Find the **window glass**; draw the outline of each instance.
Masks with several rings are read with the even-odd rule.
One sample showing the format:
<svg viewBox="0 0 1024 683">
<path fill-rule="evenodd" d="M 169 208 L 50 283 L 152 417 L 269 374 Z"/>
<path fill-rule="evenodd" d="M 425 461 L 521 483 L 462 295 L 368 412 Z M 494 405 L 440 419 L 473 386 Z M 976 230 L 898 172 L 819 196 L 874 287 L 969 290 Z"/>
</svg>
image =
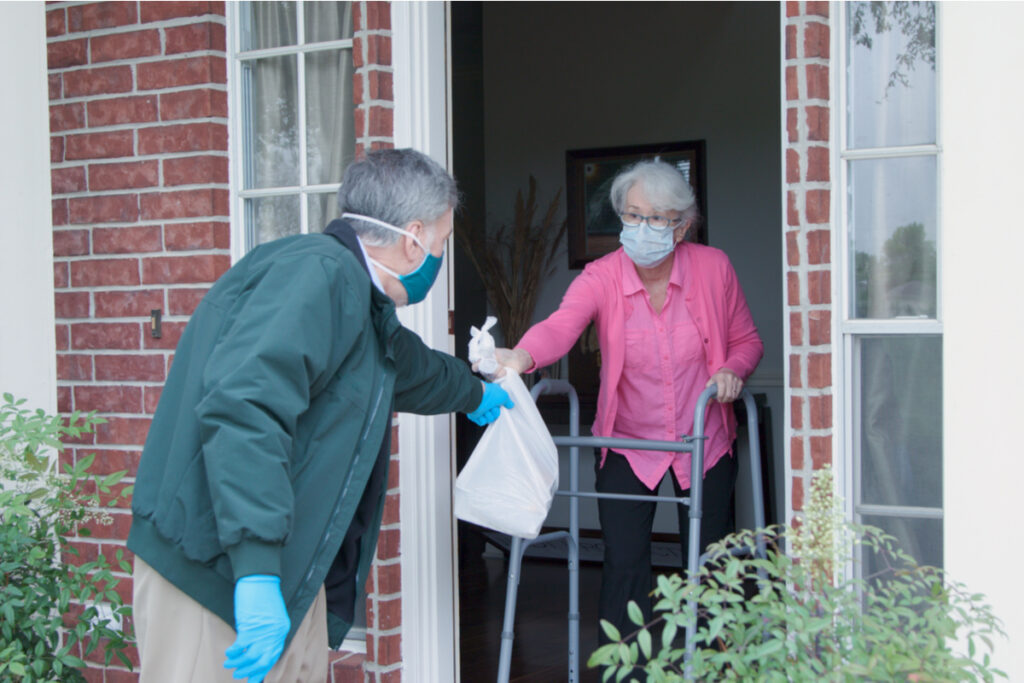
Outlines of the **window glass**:
<svg viewBox="0 0 1024 683">
<path fill-rule="evenodd" d="M 935 4 L 928 2 L 852 2 L 847 4 L 847 74 L 848 116 L 847 145 L 855 149 L 936 143 Z"/>
<path fill-rule="evenodd" d="M 891 335 L 858 337 L 858 359 L 860 500 L 862 504 L 942 508 L 943 458 L 941 421 L 942 407 L 942 337 L 937 335 Z"/>
<path fill-rule="evenodd" d="M 244 62 L 242 66 L 245 99 L 244 104 L 243 135 L 247 145 L 244 183 L 247 189 L 298 185 L 300 181 L 299 168 L 297 97 L 297 55 L 287 55 Z"/>
<path fill-rule="evenodd" d="M 308 232 L 321 232 L 331 220 L 338 218 L 340 213 L 337 204 L 337 194 L 333 192 L 329 193 L 314 193 L 309 195 L 308 200 L 308 219 L 309 223 L 308 228 Z"/>
<path fill-rule="evenodd" d="M 304 7 L 304 23 L 307 43 L 324 42 L 351 38 L 353 33 L 351 10 L 351 3 L 345 2 L 305 2 Z"/>
<path fill-rule="evenodd" d="M 344 166 L 353 159 L 355 138 L 354 119 L 351 112 L 353 99 L 353 66 L 351 49 L 309 53 L 306 57 L 306 131 L 308 184 L 314 185 L 340 182 Z M 319 229 L 317 225 L 311 221 L 311 227 Z"/>
<path fill-rule="evenodd" d="M 301 229 L 301 221 L 298 194 L 289 196 L 261 197 L 246 200 L 246 223 L 252 227 L 253 246 L 286 236 L 299 233 Z"/>
<path fill-rule="evenodd" d="M 848 211 L 850 241 L 851 315 L 855 318 L 935 318 L 937 314 L 937 181 L 935 156 L 909 157 L 852 161 L 849 166 Z"/>
<path fill-rule="evenodd" d="M 897 539 L 899 547 L 913 558 L 918 564 L 939 567 L 943 567 L 943 520 L 884 516 L 864 516 L 861 523 L 878 527 Z M 887 568 L 874 553 L 864 552 L 863 577 L 870 577 Z"/>
<path fill-rule="evenodd" d="M 273 48 L 296 44 L 297 38 L 296 6 L 294 2 L 261 2 L 241 2 L 239 8 L 239 14 L 241 43 L 240 47 L 242 51 Z"/>
</svg>

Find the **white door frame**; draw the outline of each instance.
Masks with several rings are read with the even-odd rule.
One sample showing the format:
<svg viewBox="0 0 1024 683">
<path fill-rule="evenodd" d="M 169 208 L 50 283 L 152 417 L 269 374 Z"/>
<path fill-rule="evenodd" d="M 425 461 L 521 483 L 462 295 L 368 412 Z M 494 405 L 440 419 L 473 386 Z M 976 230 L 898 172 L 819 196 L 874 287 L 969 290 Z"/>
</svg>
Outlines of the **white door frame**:
<svg viewBox="0 0 1024 683">
<path fill-rule="evenodd" d="M 0 146 L 5 153 L 0 165 L 0 198 L 6 214 L 0 230 L 0 286 L 6 294 L 0 301 L 0 390 L 27 399 L 26 407 L 55 412 L 57 407 L 53 234 L 51 209 L 49 103 L 47 80 L 45 8 L 41 3 L 5 3 L 0 10 L 0 52 L 8 65 L 18 65 L 0 75 L 1 90 L 18 99 L 18 105 L 0 109 Z"/>
<path fill-rule="evenodd" d="M 451 495 L 454 469 L 452 416 L 430 417 L 402 414 L 399 420 L 402 611 L 402 656 L 404 672 L 420 683 L 448 683 L 457 680 L 458 630 L 454 524 Z M 394 85 L 394 138 L 396 147 L 414 147 L 449 168 L 449 124 L 447 7 L 445 2 L 391 2 Z M 448 323 L 451 272 L 447 258 L 429 296 L 423 303 L 400 309 L 400 318 L 405 326 L 418 333 L 430 347 L 452 352 Z"/>
</svg>

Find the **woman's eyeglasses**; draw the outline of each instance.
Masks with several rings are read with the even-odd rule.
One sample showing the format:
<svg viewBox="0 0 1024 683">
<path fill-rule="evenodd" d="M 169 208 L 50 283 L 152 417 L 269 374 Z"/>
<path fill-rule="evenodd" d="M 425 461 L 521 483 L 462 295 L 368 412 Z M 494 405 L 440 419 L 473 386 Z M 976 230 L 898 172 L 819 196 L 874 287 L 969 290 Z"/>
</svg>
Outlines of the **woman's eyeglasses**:
<svg viewBox="0 0 1024 683">
<path fill-rule="evenodd" d="M 638 227 L 644 222 L 653 229 L 662 230 L 676 226 L 681 222 L 681 218 L 671 218 L 659 215 L 645 216 L 636 213 L 628 212 L 619 214 L 624 225 L 633 228 Z"/>
</svg>

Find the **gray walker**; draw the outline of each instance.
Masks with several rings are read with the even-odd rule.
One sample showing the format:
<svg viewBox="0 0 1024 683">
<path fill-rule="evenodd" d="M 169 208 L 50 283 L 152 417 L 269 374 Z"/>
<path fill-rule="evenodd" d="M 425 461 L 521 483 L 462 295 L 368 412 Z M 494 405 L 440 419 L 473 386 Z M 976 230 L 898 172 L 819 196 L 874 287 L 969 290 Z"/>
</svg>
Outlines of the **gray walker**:
<svg viewBox="0 0 1024 683">
<path fill-rule="evenodd" d="M 523 555 L 530 544 L 565 538 L 568 548 L 569 592 L 569 647 L 568 682 L 577 683 L 579 676 L 579 498 L 607 498 L 627 500 L 664 501 L 689 506 L 688 574 L 693 575 L 708 557 L 699 555 L 702 508 L 702 494 L 704 447 L 704 421 L 707 405 L 718 391 L 714 384 L 703 391 L 696 404 L 693 436 L 682 436 L 679 442 L 579 436 L 579 407 L 577 393 L 567 381 L 545 379 L 535 385 L 531 393 L 534 399 L 541 394 L 567 395 L 570 403 L 570 436 L 553 438 L 556 445 L 570 447 L 569 489 L 557 489 L 556 495 L 569 497 L 569 530 L 542 534 L 534 539 L 512 537 L 497 683 L 508 683 L 510 673 L 516 600 Z M 640 496 L 579 491 L 579 451 L 581 447 L 638 449 L 692 453 L 690 497 Z M 740 395 L 746 407 L 753 494 L 755 528 L 764 528 L 764 511 L 762 490 L 758 484 L 762 480 L 756 406 L 752 394 L 745 388 Z M 686 629 L 687 663 L 694 650 L 695 624 Z M 763 542 L 758 538 L 757 554 L 764 557 Z M 687 606 L 696 613 L 697 605 L 691 601 Z"/>
</svg>

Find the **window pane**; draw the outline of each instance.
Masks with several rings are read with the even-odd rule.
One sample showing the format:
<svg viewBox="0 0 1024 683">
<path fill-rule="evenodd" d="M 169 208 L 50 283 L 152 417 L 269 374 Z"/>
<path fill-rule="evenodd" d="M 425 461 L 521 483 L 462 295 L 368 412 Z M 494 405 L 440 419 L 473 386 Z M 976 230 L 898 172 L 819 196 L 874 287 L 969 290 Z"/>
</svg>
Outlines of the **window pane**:
<svg viewBox="0 0 1024 683">
<path fill-rule="evenodd" d="M 848 16 L 848 75 L 847 79 L 848 117 L 848 147 L 864 148 L 932 143 L 936 142 L 935 5 L 930 2 L 854 2 L 846 5 Z"/>
<path fill-rule="evenodd" d="M 239 11 L 241 34 L 241 50 L 245 51 L 277 47 L 296 44 L 297 27 L 295 2 L 261 2 L 242 2 Z"/>
<path fill-rule="evenodd" d="M 853 282 L 851 288 L 852 317 L 858 318 L 937 317 L 937 214 L 936 158 L 932 156 L 850 161 L 849 183 L 851 259 L 849 267 Z"/>
<path fill-rule="evenodd" d="M 858 410 L 860 503 L 942 508 L 942 336 L 891 335 L 857 338 Z"/>
<path fill-rule="evenodd" d="M 351 11 L 351 2 L 305 2 L 304 7 L 304 18 L 307 43 L 322 42 L 352 38 L 353 33 Z"/>
<path fill-rule="evenodd" d="M 339 217 L 339 212 L 337 204 L 337 194 L 333 192 L 327 193 L 310 194 L 308 198 L 308 219 L 309 221 L 308 232 L 322 232 L 329 222 Z"/>
<path fill-rule="evenodd" d="M 298 185 L 300 178 L 297 109 L 297 56 L 291 55 L 243 62 L 243 83 L 244 135 L 246 143 L 245 185 L 246 189 Z"/>
<path fill-rule="evenodd" d="M 943 521 L 938 519 L 929 519 L 871 516 L 863 516 L 862 523 L 878 527 L 899 540 L 899 547 L 915 559 L 919 565 L 943 567 Z M 884 569 L 878 557 L 868 554 L 864 563 L 865 577 Z"/>
<path fill-rule="evenodd" d="M 352 104 L 353 67 L 351 50 L 346 49 L 312 53 L 306 56 L 307 168 L 309 185 L 324 184 L 340 182 L 344 167 L 354 156 L 355 131 Z"/>
<path fill-rule="evenodd" d="M 246 224 L 252 227 L 252 242 L 251 247 L 286 236 L 300 233 L 300 208 L 298 195 L 291 196 L 263 197 L 246 200 Z"/>
</svg>

